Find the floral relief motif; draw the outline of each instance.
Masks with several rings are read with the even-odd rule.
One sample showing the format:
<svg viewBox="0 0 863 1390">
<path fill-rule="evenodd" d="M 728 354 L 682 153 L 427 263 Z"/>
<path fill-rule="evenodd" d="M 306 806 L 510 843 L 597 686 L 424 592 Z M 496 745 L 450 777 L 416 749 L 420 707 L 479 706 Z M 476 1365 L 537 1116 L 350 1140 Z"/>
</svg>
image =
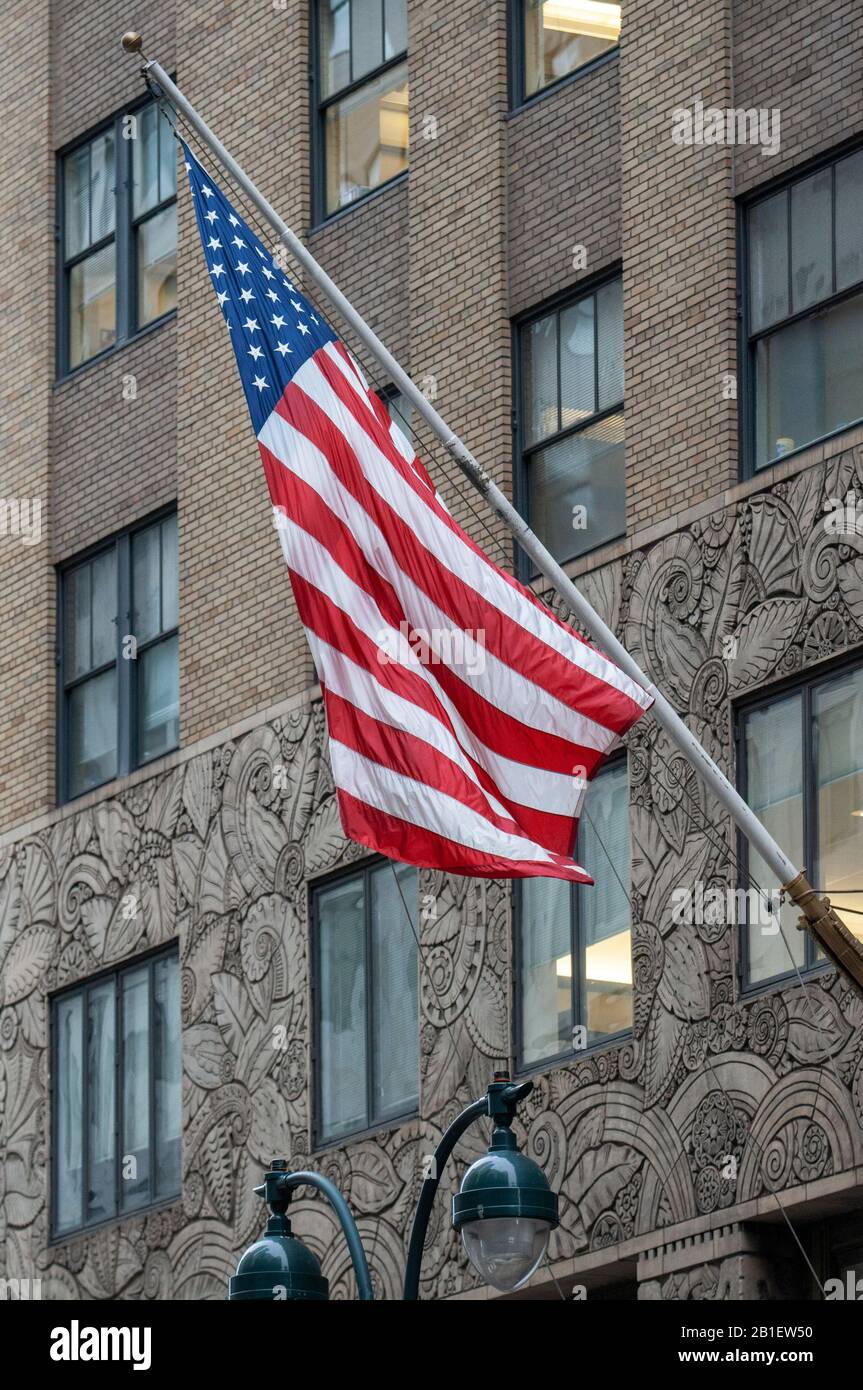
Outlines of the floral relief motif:
<svg viewBox="0 0 863 1390">
<path fill-rule="evenodd" d="M 398 1298 L 413 1212 L 427 1161 L 447 1124 L 512 1056 L 511 898 L 508 883 L 420 873 L 420 1117 L 316 1155 L 312 1148 L 308 882 L 365 854 L 342 835 L 327 756 L 323 713 L 318 703 L 273 720 L 87 809 L 70 811 L 0 851 L 0 1237 L 5 1277 L 41 1276 L 46 1297 L 221 1298 L 239 1253 L 263 1228 L 264 1210 L 253 1189 L 273 1156 L 319 1167 L 335 1180 L 357 1215 L 380 1295 Z M 561 1195 L 561 1228 L 552 1236 L 552 1258 L 597 1251 L 761 1194 L 835 1175 L 863 1164 L 863 1008 L 836 976 L 744 1000 L 738 995 L 736 932 L 721 920 L 674 920 L 672 891 L 695 882 L 731 888 L 732 828 L 656 724 L 647 719 L 630 735 L 634 1014 L 632 1038 L 539 1076 L 516 1122 L 520 1139 Z M 637 657 L 722 764 L 732 766 L 728 699 L 863 642 L 863 553 L 858 542 L 821 527 L 828 499 L 863 483 L 859 451 L 851 451 L 700 521 L 589 577 L 586 588 Z M 49 1245 L 48 995 L 62 987 L 174 938 L 179 945 L 183 1048 L 184 1173 L 181 1199 L 166 1209 Z M 484 1130 L 477 1125 L 459 1145 L 433 1214 L 423 1269 L 423 1297 L 449 1297 L 476 1285 L 447 1219 L 446 1196 L 460 1168 L 484 1150 Z M 322 1260 L 335 1297 L 353 1297 L 352 1274 L 341 1237 L 325 1204 L 304 1192 L 294 1206 L 295 1228 Z M 732 1275 L 713 1265 L 656 1284 L 655 1297 L 717 1298 Z"/>
</svg>

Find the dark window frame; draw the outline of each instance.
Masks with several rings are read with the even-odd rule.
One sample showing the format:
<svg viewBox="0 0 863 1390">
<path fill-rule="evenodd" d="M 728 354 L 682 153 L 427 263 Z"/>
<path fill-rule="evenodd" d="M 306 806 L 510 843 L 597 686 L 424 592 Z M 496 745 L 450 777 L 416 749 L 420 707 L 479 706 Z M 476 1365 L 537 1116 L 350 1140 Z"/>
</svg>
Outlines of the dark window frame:
<svg viewBox="0 0 863 1390">
<path fill-rule="evenodd" d="M 148 966 L 149 1126 L 149 1159 L 151 1184 L 156 1174 L 155 1092 L 155 965 L 173 955 L 179 963 L 179 944 L 176 939 L 166 946 L 162 944 L 74 982 L 50 994 L 48 1001 L 50 1026 L 49 1053 L 50 1066 L 49 1111 L 52 1140 L 50 1158 L 49 1192 L 50 1204 L 48 1248 L 65 1244 L 88 1233 L 135 1219 L 174 1204 L 182 1195 L 182 1147 L 180 1184 L 176 1192 L 160 1196 L 124 1212 L 120 1203 L 122 1154 L 123 1038 L 120 1026 L 122 1005 L 121 981 L 124 975 Z M 59 1097 L 59 1043 L 56 1016 L 58 1003 L 67 997 L 82 994 L 82 1058 L 87 1058 L 87 1025 L 89 993 L 111 979 L 114 983 L 115 1064 L 114 1077 L 114 1167 L 115 1214 L 107 1218 L 81 1224 L 58 1232 L 56 1225 L 59 1184 L 63 1178 L 53 1136 L 57 1133 L 57 1104 Z M 89 1158 L 89 1076 L 86 1064 L 82 1070 L 82 1208 L 86 1198 Z"/>
<path fill-rule="evenodd" d="M 523 1056 L 523 997 L 521 988 L 522 970 L 522 899 L 523 879 L 515 879 L 513 883 L 513 926 L 512 937 L 513 959 L 513 1031 L 514 1071 L 517 1076 L 531 1076 L 619 1045 L 632 1036 L 632 1027 L 596 1039 L 580 1049 L 569 1046 L 557 1053 L 532 1062 L 525 1062 Z M 587 1012 L 583 1008 L 585 976 L 578 903 L 578 884 L 569 884 L 570 895 L 570 946 L 572 962 L 571 990 L 572 1018 L 576 1018 L 576 1002 L 585 1017 Z M 593 781 L 603 773 L 630 764 L 625 747 L 614 752 L 602 765 Z M 631 878 L 630 874 L 630 915 L 631 919 Z M 631 785 L 628 804 L 631 808 Z"/>
<path fill-rule="evenodd" d="M 122 638 L 129 635 L 133 614 L 132 571 L 132 544 L 135 536 L 177 514 L 177 506 L 173 504 L 158 510 L 130 526 L 103 539 L 59 564 L 56 571 L 57 652 L 57 719 L 56 797 L 58 805 L 72 802 L 169 754 L 173 749 L 146 759 L 139 758 L 137 744 L 138 722 L 138 658 L 150 648 L 179 635 L 179 614 L 177 625 L 149 639 L 137 643 L 135 659 L 121 657 Z M 68 575 L 82 565 L 113 550 L 116 554 L 117 614 L 114 659 L 78 677 L 67 678 L 67 660 L 65 618 L 65 587 Z M 71 690 L 113 667 L 117 672 L 117 769 L 110 779 L 70 796 L 68 695 Z"/>
<path fill-rule="evenodd" d="M 56 252 L 55 285 L 56 294 L 55 371 L 57 384 L 103 360 L 129 343 L 176 317 L 176 307 L 143 325 L 138 325 L 137 284 L 137 227 L 177 201 L 177 193 L 136 217 L 133 210 L 133 140 L 122 138 L 123 119 L 129 116 L 139 118 L 145 108 L 156 103 L 154 98 L 145 95 L 60 148 L 55 155 L 56 214 L 55 233 Z M 110 131 L 114 132 L 115 164 L 115 231 L 70 258 L 65 255 L 66 220 L 65 163 L 68 157 Z M 115 246 L 115 286 L 116 326 L 114 343 L 75 365 L 70 365 L 69 342 L 69 278 L 72 267 L 113 242 Z"/>
<path fill-rule="evenodd" d="M 737 205 L 738 348 L 738 372 L 739 392 L 738 431 L 741 481 L 767 475 L 770 469 L 858 426 L 863 422 L 863 416 L 800 445 L 786 454 L 757 466 L 755 357 L 758 343 L 792 325 L 824 312 L 863 292 L 863 278 L 854 284 L 780 320 L 755 332 L 749 331 L 751 319 L 749 217 L 754 206 L 783 191 L 790 203 L 790 191 L 793 185 L 829 168 L 833 170 L 831 182 L 831 240 L 835 253 L 835 164 L 863 149 L 863 140 L 855 138 L 765 183 L 739 199 Z M 788 244 L 789 306 L 792 265 L 790 251 L 791 223 L 788 215 Z M 834 253 L 833 262 L 833 284 L 835 288 L 836 266 Z"/>
<path fill-rule="evenodd" d="M 817 861 L 818 834 L 812 716 L 812 694 L 817 687 L 845 674 L 863 668 L 863 653 L 856 651 L 823 663 L 808 675 L 797 673 L 737 702 L 733 708 L 733 724 L 737 789 L 746 801 L 748 794 L 748 772 L 745 749 L 745 728 L 747 716 L 785 697 L 801 694 L 803 783 L 803 864 L 810 866 L 811 874 Z M 786 986 L 798 977 L 791 962 L 788 969 L 759 981 L 750 980 L 749 929 L 748 923 L 737 928 L 737 979 L 741 996 L 749 998 Z M 816 976 L 834 968 L 829 959 L 817 959 L 815 942 L 810 932 L 805 932 L 805 961 L 799 968 L 804 979 Z M 750 846 L 742 831 L 736 830 L 737 860 L 741 870 L 735 886 L 745 889 L 751 886 L 748 876 Z"/>
<path fill-rule="evenodd" d="M 607 285 L 623 277 L 622 265 L 618 264 L 557 294 L 512 320 L 511 344 L 512 362 L 512 425 L 514 441 L 513 478 L 515 507 L 531 527 L 528 456 L 549 448 L 589 428 L 618 413 L 625 415 L 625 385 L 621 402 L 596 412 L 586 419 L 526 446 L 524 389 L 525 385 L 524 348 L 526 333 L 532 324 L 553 313 L 557 314 L 558 368 L 558 393 L 560 389 L 559 319 L 561 313 L 580 301 L 596 294 Z M 513 562 L 516 574 L 526 584 L 539 575 L 515 540 L 513 546 Z M 624 510 L 622 530 L 592 547 L 560 561 L 564 565 L 576 560 L 580 561 L 605 547 L 616 543 L 627 535 L 626 515 Z M 595 398 L 598 402 L 597 376 L 598 370 L 598 355 L 596 351 L 597 317 L 594 313 L 594 370 Z"/>
<path fill-rule="evenodd" d="M 322 95 L 321 66 L 323 47 L 321 32 L 321 0 L 309 0 L 310 9 L 309 20 L 309 66 L 311 141 L 311 200 L 313 229 L 329 223 L 405 180 L 409 174 L 409 166 L 350 202 L 328 211 L 326 205 L 326 112 L 328 108 L 394 68 L 408 61 L 409 45 L 402 51 L 378 66 L 325 97 Z M 385 7 L 382 7 L 382 23 L 385 23 Z"/>
<path fill-rule="evenodd" d="M 323 1152 L 398 1127 L 419 1116 L 419 1104 L 395 1116 L 382 1119 L 375 1119 L 373 1101 L 375 1056 L 373 1030 L 373 995 L 368 986 L 368 967 L 371 954 L 371 895 L 368 886 L 373 871 L 392 861 L 383 856 L 374 855 L 308 881 L 310 936 L 310 1059 L 313 1080 L 310 1089 L 311 1113 L 311 1139 L 313 1152 Z M 322 1133 L 321 1064 L 321 963 L 319 902 L 321 893 L 344 879 L 363 877 L 364 909 L 364 967 L 367 985 L 364 1012 L 366 1056 L 365 1080 L 367 1125 L 328 1138 Z M 420 1086 L 420 1061 L 419 1028 L 421 1021 L 418 1017 L 417 1050 L 417 1078 Z M 418 988 L 420 983 L 421 956 L 419 948 L 417 954 Z M 419 870 L 415 870 L 419 895 Z M 417 938 L 420 932 L 418 912 Z"/>
<path fill-rule="evenodd" d="M 509 98 L 510 114 L 521 110 L 583 77 L 619 57 L 620 42 L 614 46 L 530 94 L 526 92 L 526 60 L 524 38 L 524 0 L 508 0 L 508 46 Z"/>
</svg>

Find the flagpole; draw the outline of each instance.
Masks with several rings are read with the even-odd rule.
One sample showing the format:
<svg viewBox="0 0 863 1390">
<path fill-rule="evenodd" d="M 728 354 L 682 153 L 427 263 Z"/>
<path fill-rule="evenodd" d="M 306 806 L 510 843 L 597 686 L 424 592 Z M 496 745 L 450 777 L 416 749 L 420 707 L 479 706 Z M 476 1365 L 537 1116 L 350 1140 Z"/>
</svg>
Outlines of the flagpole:
<svg viewBox="0 0 863 1390">
<path fill-rule="evenodd" d="M 434 432 L 466 477 L 512 533 L 518 543 L 604 652 L 654 698 L 653 712 L 657 720 L 779 880 L 832 960 L 851 976 L 859 992 L 863 995 L 863 948 L 849 932 L 827 900 L 819 899 L 802 870 L 798 870 L 660 691 L 653 684 L 454 431 L 447 424 L 297 236 L 282 219 L 157 61 L 145 59 L 140 34 L 126 33 L 121 42 L 125 50 L 143 57 L 142 73 L 179 110 L 207 148 L 223 166 L 317 286 L 352 329 L 389 378 Z"/>
</svg>

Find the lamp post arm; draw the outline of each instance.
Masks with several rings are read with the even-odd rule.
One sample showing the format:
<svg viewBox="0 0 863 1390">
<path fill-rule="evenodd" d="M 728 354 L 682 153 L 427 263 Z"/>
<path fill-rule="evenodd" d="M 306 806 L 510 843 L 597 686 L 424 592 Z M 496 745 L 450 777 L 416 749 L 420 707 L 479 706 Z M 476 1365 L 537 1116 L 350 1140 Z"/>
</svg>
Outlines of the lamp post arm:
<svg viewBox="0 0 863 1390">
<path fill-rule="evenodd" d="M 346 1201 L 334 1184 L 325 1175 L 307 1170 L 288 1173 L 279 1181 L 279 1188 L 287 1194 L 300 1186 L 307 1185 L 317 1188 L 328 1200 L 338 1216 L 349 1250 L 356 1278 L 360 1301 L 373 1301 L 374 1297 L 371 1277 L 366 1256 L 354 1218 Z"/>
<path fill-rule="evenodd" d="M 403 1292 L 403 1301 L 416 1301 L 419 1296 L 419 1280 L 425 1241 L 431 1212 L 443 1169 L 459 1139 L 475 1120 L 489 1114 L 487 1095 L 472 1103 L 456 1117 L 445 1132 L 433 1154 L 431 1168 L 423 1183 L 412 1226 L 407 1259 Z"/>
</svg>

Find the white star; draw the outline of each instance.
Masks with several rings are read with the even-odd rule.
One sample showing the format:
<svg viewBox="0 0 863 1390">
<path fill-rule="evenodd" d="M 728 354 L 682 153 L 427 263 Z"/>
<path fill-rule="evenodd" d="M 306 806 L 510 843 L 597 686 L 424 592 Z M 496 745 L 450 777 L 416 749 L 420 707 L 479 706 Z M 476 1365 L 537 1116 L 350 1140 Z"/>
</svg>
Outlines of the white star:
<svg viewBox="0 0 863 1390">
<path fill-rule="evenodd" d="M 224 305 L 228 300 L 229 296 L 227 292 L 218 292 L 217 295 L 217 299 L 220 307 L 224 307 Z"/>
<path fill-rule="evenodd" d="M 285 326 L 285 319 L 279 315 L 273 315 L 270 321 L 275 326 L 280 329 Z"/>
<path fill-rule="evenodd" d="M 253 382 L 254 386 L 260 391 L 268 387 L 268 383 L 266 382 L 265 378 L 256 376 Z"/>
<path fill-rule="evenodd" d="M 201 192 L 206 198 L 210 198 L 214 196 L 212 189 L 205 185 L 202 185 Z"/>
<path fill-rule="evenodd" d="M 267 290 L 267 297 L 271 299 L 272 302 L 277 303 L 278 301 L 278 295 L 272 290 Z"/>
<path fill-rule="evenodd" d="M 211 268 L 210 272 L 217 280 L 221 275 L 225 274 L 224 267 L 220 264 L 214 264 Z"/>
<path fill-rule="evenodd" d="M 243 325 L 249 332 L 259 331 L 259 326 L 256 320 L 248 318 Z"/>
<path fill-rule="evenodd" d="M 316 316 L 313 313 L 311 316 L 311 322 L 316 324 L 320 323 Z"/>
<path fill-rule="evenodd" d="M 218 215 L 213 209 L 204 215 L 206 220 L 211 224 L 217 220 L 218 220 Z"/>
<path fill-rule="evenodd" d="M 263 355 L 262 349 L 253 344 L 248 351 L 248 355 L 252 356 L 254 360 L 256 360 Z"/>
<path fill-rule="evenodd" d="M 282 283 L 290 292 L 296 292 L 296 287 L 290 282 L 286 279 L 283 278 Z"/>
<path fill-rule="evenodd" d="M 286 354 L 291 354 L 292 350 L 286 343 L 278 343 L 275 350 L 279 352 L 283 359 Z"/>
<path fill-rule="evenodd" d="M 274 278 L 273 272 L 266 267 L 262 267 L 262 272 L 264 276 L 268 281 Z"/>
<path fill-rule="evenodd" d="M 242 239 L 236 236 L 232 240 L 232 244 L 238 247 L 244 247 L 246 244 Z"/>
<path fill-rule="evenodd" d="M 184 167 L 187 172 L 191 171 L 192 167 L 191 163 L 187 161 L 185 161 Z"/>
<path fill-rule="evenodd" d="M 306 335 L 310 333 L 310 328 L 305 324 L 301 322 L 298 322 L 298 329 L 301 334 Z"/>
<path fill-rule="evenodd" d="M 291 300 L 292 307 L 299 313 L 304 313 L 306 312 L 304 308 L 300 302 L 295 301 Z"/>
<path fill-rule="evenodd" d="M 208 244 L 208 249 L 221 249 L 222 243 L 214 236 L 209 239 Z"/>
<path fill-rule="evenodd" d="M 240 225 L 239 220 L 231 213 L 228 220 L 233 227 Z"/>
<path fill-rule="evenodd" d="M 255 250 L 258 255 L 261 259 L 265 259 L 265 254 L 259 247 L 255 246 Z"/>
<path fill-rule="evenodd" d="M 237 263 L 236 268 L 238 274 L 242 275 L 250 273 L 250 269 L 247 263 L 240 261 L 242 262 Z"/>
<path fill-rule="evenodd" d="M 256 297 L 251 291 L 247 289 L 240 290 L 240 298 L 246 303 L 255 298 Z"/>
</svg>

